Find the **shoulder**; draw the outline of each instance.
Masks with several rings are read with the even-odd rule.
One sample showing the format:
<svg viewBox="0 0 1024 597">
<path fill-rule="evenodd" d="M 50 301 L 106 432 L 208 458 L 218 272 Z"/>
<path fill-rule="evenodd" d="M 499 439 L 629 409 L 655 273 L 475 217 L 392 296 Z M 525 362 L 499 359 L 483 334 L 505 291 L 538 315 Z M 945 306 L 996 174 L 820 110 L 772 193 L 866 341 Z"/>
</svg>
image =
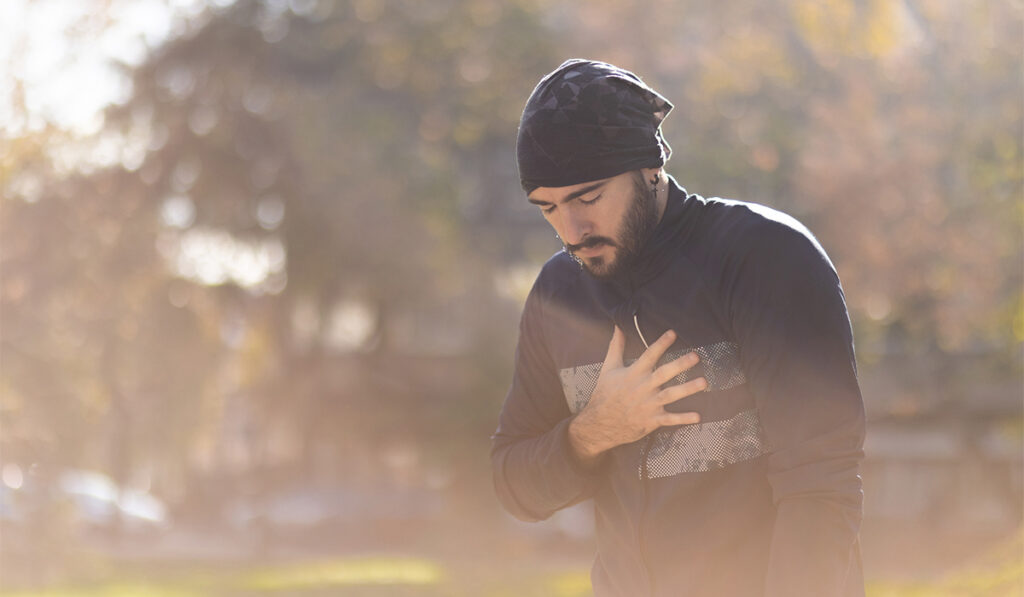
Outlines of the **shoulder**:
<svg viewBox="0 0 1024 597">
<path fill-rule="evenodd" d="M 834 271 L 832 263 L 817 238 L 804 224 L 789 214 L 761 204 L 730 199 L 712 198 L 706 200 L 711 217 L 711 224 L 707 230 L 706 241 L 713 246 L 716 253 L 729 257 L 728 261 L 738 265 L 753 262 L 765 267 L 770 271 L 789 264 L 818 264 Z"/>
<path fill-rule="evenodd" d="M 531 294 L 548 298 L 566 291 L 577 282 L 582 272 L 581 268 L 566 251 L 560 250 L 549 258 L 542 267 L 535 281 Z"/>
<path fill-rule="evenodd" d="M 549 258 L 544 264 L 536 277 L 526 298 L 523 313 L 524 318 L 541 316 L 546 306 L 550 305 L 560 297 L 564 297 L 576 283 L 582 271 L 579 266 L 565 250 L 560 250 Z"/>
</svg>

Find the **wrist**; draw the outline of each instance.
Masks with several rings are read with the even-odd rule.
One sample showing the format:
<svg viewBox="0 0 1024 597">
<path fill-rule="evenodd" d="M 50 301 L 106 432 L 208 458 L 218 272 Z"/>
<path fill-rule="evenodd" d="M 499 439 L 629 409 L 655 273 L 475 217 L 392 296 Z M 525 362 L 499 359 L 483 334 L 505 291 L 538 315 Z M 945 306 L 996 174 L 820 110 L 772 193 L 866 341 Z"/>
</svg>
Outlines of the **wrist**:
<svg viewBox="0 0 1024 597">
<path fill-rule="evenodd" d="M 605 450 L 588 437 L 586 430 L 585 419 L 581 419 L 578 414 L 570 423 L 567 432 L 570 446 L 577 460 L 587 467 L 591 467 L 598 461 Z"/>
</svg>

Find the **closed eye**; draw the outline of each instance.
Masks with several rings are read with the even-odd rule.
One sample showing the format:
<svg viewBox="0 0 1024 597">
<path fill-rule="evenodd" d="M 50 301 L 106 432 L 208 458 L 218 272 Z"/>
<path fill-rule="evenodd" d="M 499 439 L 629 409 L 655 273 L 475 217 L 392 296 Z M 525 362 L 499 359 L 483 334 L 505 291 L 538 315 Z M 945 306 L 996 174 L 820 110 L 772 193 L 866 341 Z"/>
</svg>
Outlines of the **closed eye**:
<svg viewBox="0 0 1024 597">
<path fill-rule="evenodd" d="M 579 199 L 580 203 L 587 205 L 593 204 L 594 203 L 599 200 L 602 196 L 602 194 L 598 194 L 598 195 L 591 199 L 587 200 L 585 200 L 581 198 Z"/>
</svg>

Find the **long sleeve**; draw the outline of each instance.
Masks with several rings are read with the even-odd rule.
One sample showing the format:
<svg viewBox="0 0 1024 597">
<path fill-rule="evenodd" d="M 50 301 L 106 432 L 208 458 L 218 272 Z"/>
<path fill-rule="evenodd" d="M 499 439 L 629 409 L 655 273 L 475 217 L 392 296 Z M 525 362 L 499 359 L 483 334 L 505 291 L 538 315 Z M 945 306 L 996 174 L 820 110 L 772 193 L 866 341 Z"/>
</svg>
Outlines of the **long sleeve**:
<svg viewBox="0 0 1024 597">
<path fill-rule="evenodd" d="M 500 414 L 498 429 L 492 437 L 491 455 L 495 488 L 499 499 L 506 509 L 517 518 L 528 521 L 544 520 L 558 510 L 589 497 L 598 478 L 599 470 L 585 470 L 576 459 L 568 442 L 568 428 L 571 417 L 555 367 L 546 346 L 542 324 L 542 306 L 536 284 L 527 300 L 521 320 L 512 383 Z"/>
<path fill-rule="evenodd" d="M 772 537 L 765 593 L 766 597 L 832 596 L 863 592 L 858 537 L 862 511 L 862 492 L 859 472 L 865 429 L 864 407 L 858 385 L 852 335 L 844 295 L 833 266 L 812 236 L 796 225 L 770 224 L 749 237 L 750 243 L 741 254 L 731 277 L 726 280 L 729 315 L 769 450 L 769 478 L 777 511 Z"/>
</svg>

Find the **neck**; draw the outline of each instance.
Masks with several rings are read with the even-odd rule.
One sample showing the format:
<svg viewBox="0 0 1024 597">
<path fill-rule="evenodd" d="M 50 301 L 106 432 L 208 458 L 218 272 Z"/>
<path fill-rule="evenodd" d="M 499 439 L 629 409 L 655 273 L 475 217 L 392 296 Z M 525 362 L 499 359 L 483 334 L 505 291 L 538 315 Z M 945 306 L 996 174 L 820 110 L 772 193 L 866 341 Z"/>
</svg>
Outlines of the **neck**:
<svg viewBox="0 0 1024 597">
<path fill-rule="evenodd" d="M 660 223 L 663 217 L 667 207 L 668 191 L 668 178 L 663 171 L 658 173 L 658 180 L 655 192 L 655 202 L 657 207 L 658 221 Z"/>
</svg>

